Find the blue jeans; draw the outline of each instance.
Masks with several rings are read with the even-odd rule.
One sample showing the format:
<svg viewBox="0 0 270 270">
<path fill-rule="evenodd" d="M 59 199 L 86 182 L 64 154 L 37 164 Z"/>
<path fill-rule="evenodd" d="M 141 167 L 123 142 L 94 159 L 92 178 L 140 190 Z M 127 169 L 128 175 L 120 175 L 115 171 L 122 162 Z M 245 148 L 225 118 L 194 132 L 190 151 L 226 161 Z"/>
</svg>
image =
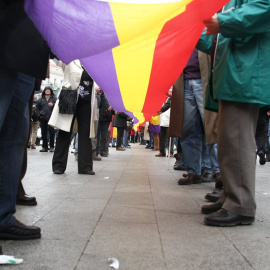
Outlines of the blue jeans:
<svg viewBox="0 0 270 270">
<path fill-rule="evenodd" d="M 183 131 L 181 140 L 181 144 L 185 162 L 188 173 L 197 174 L 201 174 L 201 168 L 203 162 L 205 167 L 211 170 L 210 162 L 205 141 L 204 128 L 203 124 L 204 120 L 203 99 L 203 92 L 201 79 L 193 79 L 191 80 L 185 80 L 184 85 L 184 108 L 183 127 Z M 204 157 L 202 160 L 203 154 L 204 152 Z"/>
<path fill-rule="evenodd" d="M 123 142 L 123 147 L 127 147 L 128 145 L 128 141 L 129 129 L 125 129 L 124 131 Z"/>
<path fill-rule="evenodd" d="M 208 149 L 209 155 L 211 166 L 213 176 L 214 174 L 215 176 L 215 174 L 220 172 L 220 170 L 217 157 L 217 144 L 209 144 L 207 145 Z"/>
<path fill-rule="evenodd" d="M 149 140 L 149 145 L 150 147 L 154 147 L 154 144 L 153 133 L 149 132 L 150 142 Z"/>
<path fill-rule="evenodd" d="M 11 73 L 0 69 L 0 150 L 0 229 L 3 229 L 11 225 L 15 222 L 15 217 L 13 216 L 16 211 L 16 200 L 17 190 L 20 179 L 21 170 L 23 161 L 24 150 L 28 139 L 29 127 L 29 117 L 28 102 L 34 87 L 34 77 L 19 73 Z"/>
</svg>

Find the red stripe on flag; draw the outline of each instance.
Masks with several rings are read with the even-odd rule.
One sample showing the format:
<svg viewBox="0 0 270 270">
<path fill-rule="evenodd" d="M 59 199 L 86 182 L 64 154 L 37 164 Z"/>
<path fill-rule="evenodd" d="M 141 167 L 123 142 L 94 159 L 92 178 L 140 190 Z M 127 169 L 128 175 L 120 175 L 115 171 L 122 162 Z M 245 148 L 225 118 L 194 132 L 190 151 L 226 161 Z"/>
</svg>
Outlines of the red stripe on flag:
<svg viewBox="0 0 270 270">
<path fill-rule="evenodd" d="M 166 98 L 165 94 L 178 78 L 185 66 L 204 28 L 203 19 L 210 17 L 225 4 L 228 0 L 219 1 L 213 0 L 195 0 L 188 5 L 185 12 L 172 19 L 165 24 L 157 40 L 153 61 L 151 74 L 147 93 L 143 109 L 146 120 L 152 115 L 156 115 L 156 112 L 159 111 Z"/>
</svg>

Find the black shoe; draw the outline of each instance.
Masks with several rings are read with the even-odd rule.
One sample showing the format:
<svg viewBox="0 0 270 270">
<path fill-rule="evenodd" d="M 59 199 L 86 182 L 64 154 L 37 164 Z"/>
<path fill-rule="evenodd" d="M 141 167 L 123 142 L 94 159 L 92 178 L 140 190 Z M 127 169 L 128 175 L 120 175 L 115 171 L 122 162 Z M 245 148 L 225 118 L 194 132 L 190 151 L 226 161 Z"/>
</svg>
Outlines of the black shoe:
<svg viewBox="0 0 270 270">
<path fill-rule="evenodd" d="M 42 148 L 39 152 L 48 152 L 48 149 L 46 149 Z"/>
<path fill-rule="evenodd" d="M 208 205 L 203 205 L 201 209 L 201 212 L 204 214 L 210 214 L 215 212 L 221 209 L 223 204 L 219 202 L 216 203 Z"/>
<path fill-rule="evenodd" d="M 37 205 L 37 202 L 35 197 L 31 197 L 25 194 L 24 195 L 18 196 L 17 195 L 16 203 L 17 205 L 21 205 L 32 206 Z"/>
<path fill-rule="evenodd" d="M 56 174 L 63 174 L 65 172 L 61 170 L 54 170 L 53 173 Z"/>
<path fill-rule="evenodd" d="M 205 197 L 205 199 L 211 202 L 217 202 L 221 196 L 221 195 L 223 191 L 223 189 L 217 189 L 217 188 L 211 193 L 207 193 Z"/>
<path fill-rule="evenodd" d="M 186 168 L 184 166 L 174 165 L 173 169 L 174 167 L 174 170 L 186 171 Z"/>
<path fill-rule="evenodd" d="M 204 218 L 204 223 L 207 225 L 216 226 L 227 227 L 241 225 L 249 225 L 253 223 L 255 219 L 254 217 L 244 216 L 232 213 L 229 211 L 225 209 L 221 208 L 220 210 Z"/>
<path fill-rule="evenodd" d="M 88 170 L 90 171 L 81 171 L 77 173 L 80 174 L 84 174 L 91 175 L 95 175 L 95 173 L 96 172 L 92 171 Z"/>
<path fill-rule="evenodd" d="M 208 183 L 216 181 L 215 180 L 212 174 L 211 173 L 207 173 L 205 172 L 202 176 L 201 178 L 203 183 Z"/>
<path fill-rule="evenodd" d="M 265 154 L 264 151 L 261 150 L 257 152 L 257 154 L 259 157 L 259 161 L 260 165 L 264 165 L 266 162 Z"/>
<path fill-rule="evenodd" d="M 101 153 L 100 156 L 104 157 L 108 157 L 108 155 L 104 153 Z"/>
<path fill-rule="evenodd" d="M 41 231 L 39 227 L 33 226 L 27 226 L 19 221 L 17 220 L 14 221 L 16 222 L 12 225 L 2 230 L 0 230 L 0 239 L 3 240 L 24 240 L 37 239 L 41 237 Z"/>
</svg>

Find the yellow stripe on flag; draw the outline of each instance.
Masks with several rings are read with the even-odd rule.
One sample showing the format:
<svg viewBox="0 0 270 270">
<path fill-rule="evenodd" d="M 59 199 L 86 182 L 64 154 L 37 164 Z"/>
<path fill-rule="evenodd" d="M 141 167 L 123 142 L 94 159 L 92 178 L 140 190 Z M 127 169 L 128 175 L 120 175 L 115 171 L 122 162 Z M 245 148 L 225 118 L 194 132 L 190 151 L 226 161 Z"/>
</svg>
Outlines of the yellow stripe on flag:
<svg viewBox="0 0 270 270">
<path fill-rule="evenodd" d="M 184 12 L 187 4 L 193 0 L 186 0 L 181 2 L 160 4 L 134 4 L 110 3 L 112 13 L 116 29 L 120 43 L 120 45 L 112 50 L 120 89 L 124 105 L 126 110 L 134 112 L 134 116 L 138 118 L 140 123 L 144 121 L 142 111 L 148 88 L 156 42 L 160 32 L 167 21 Z"/>
</svg>

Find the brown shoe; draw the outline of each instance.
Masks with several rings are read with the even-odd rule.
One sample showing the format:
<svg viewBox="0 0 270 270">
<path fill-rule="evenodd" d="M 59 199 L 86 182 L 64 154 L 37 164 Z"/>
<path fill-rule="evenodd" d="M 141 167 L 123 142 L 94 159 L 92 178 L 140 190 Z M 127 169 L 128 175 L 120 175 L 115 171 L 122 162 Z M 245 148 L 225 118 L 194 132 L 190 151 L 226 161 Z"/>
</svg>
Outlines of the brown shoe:
<svg viewBox="0 0 270 270">
<path fill-rule="evenodd" d="M 125 151 L 126 149 L 127 148 L 123 148 L 122 146 L 120 147 L 116 147 L 116 150 L 119 151 Z"/>
<path fill-rule="evenodd" d="M 190 173 L 186 176 L 188 177 L 182 178 L 178 181 L 179 186 L 180 185 L 184 185 L 197 184 L 202 183 L 201 175 L 197 175 L 191 174 Z"/>
<path fill-rule="evenodd" d="M 36 146 L 35 145 L 31 145 L 31 149 L 36 149 Z"/>
<path fill-rule="evenodd" d="M 48 149 L 45 149 L 43 148 L 39 151 L 42 152 L 48 152 Z"/>
</svg>

